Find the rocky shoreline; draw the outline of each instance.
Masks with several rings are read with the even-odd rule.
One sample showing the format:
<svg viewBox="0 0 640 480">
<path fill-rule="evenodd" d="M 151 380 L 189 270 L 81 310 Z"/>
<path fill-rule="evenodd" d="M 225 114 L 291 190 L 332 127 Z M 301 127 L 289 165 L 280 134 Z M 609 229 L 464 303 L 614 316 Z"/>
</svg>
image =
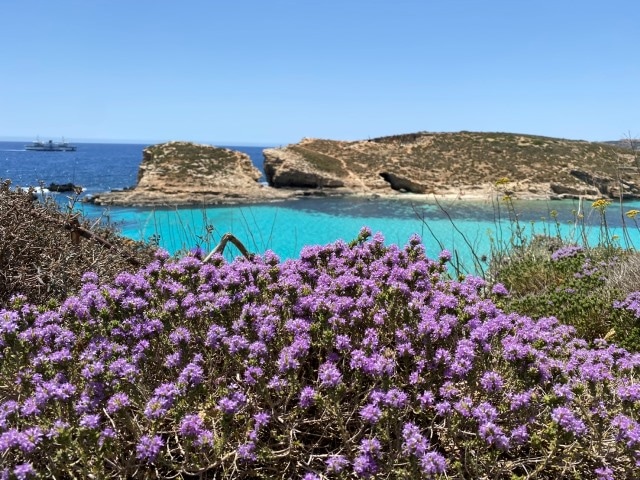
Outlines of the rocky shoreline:
<svg viewBox="0 0 640 480">
<path fill-rule="evenodd" d="M 187 142 L 170 142 L 144 148 L 136 186 L 130 189 L 97 194 L 90 200 L 97 204 L 146 207 L 243 204 L 282 201 L 307 197 L 413 198 L 417 201 L 442 200 L 489 200 L 506 194 L 522 200 L 545 200 L 615 198 L 631 199 L 640 198 L 640 184 L 633 152 L 612 145 L 511 134 L 484 134 L 462 132 L 453 134 L 436 134 L 422 133 L 351 142 L 309 139 L 284 147 L 263 150 L 266 184 L 259 181 L 262 175 L 246 154 L 232 150 Z"/>
</svg>

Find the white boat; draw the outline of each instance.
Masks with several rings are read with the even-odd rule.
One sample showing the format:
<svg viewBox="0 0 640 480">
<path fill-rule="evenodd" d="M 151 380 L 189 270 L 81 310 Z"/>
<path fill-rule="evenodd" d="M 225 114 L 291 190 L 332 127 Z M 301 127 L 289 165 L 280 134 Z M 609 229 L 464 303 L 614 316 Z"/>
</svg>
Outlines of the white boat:
<svg viewBox="0 0 640 480">
<path fill-rule="evenodd" d="M 70 144 L 64 140 L 61 142 L 54 142 L 51 140 L 45 142 L 37 140 L 30 144 L 25 146 L 25 150 L 34 151 L 73 151 L 77 151 L 77 146 Z"/>
</svg>

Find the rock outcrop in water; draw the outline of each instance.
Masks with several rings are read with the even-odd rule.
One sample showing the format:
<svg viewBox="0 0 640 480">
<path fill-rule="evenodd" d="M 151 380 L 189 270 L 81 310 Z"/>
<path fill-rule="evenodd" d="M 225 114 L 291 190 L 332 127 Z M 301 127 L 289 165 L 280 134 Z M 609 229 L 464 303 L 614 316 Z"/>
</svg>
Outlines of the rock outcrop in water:
<svg viewBox="0 0 640 480">
<path fill-rule="evenodd" d="M 596 198 L 601 197 L 633 199 L 640 198 L 640 173 L 634 152 L 616 145 L 517 134 L 460 132 L 456 133 L 416 133 L 349 142 L 317 139 L 304 139 L 296 144 L 264 150 L 264 170 L 268 185 L 259 184 L 260 172 L 245 153 L 186 142 L 171 142 L 145 148 L 140 166 L 137 185 L 130 190 L 100 194 L 93 199 L 99 204 L 153 206 L 158 205 L 195 205 L 244 203 L 286 199 L 299 196 L 320 196 L 337 195 L 396 196 L 408 193 L 446 198 L 487 199 L 496 193 L 496 181 L 503 179 L 501 191 L 526 199 Z"/>
<path fill-rule="evenodd" d="M 420 133 L 392 136 L 352 142 L 317 139 L 304 139 L 298 143 L 281 148 L 264 150 L 264 172 L 270 185 L 280 188 L 305 188 L 337 192 L 390 194 L 405 192 L 460 198 L 483 198 L 495 191 L 495 181 L 504 178 L 509 180 L 503 188 L 521 198 L 538 198 L 611 197 L 640 198 L 640 178 L 633 152 L 615 145 L 517 134 L 460 132 L 456 133 Z"/>
<path fill-rule="evenodd" d="M 136 186 L 132 189 L 104 193 L 94 196 L 93 201 L 98 204 L 109 205 L 158 206 L 165 205 L 197 205 L 250 202 L 264 200 L 285 198 L 290 194 L 258 183 L 262 173 L 252 163 L 250 158 L 247 154 L 233 150 L 188 142 L 169 142 L 148 147 L 144 149 Z"/>
</svg>

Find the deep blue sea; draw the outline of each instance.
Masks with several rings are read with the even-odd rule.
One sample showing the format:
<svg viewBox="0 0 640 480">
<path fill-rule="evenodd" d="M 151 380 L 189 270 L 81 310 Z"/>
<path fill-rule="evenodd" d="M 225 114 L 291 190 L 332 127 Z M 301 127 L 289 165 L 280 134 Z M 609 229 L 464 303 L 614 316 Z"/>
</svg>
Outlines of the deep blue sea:
<svg viewBox="0 0 640 480">
<path fill-rule="evenodd" d="M 472 250 L 479 256 L 491 254 L 491 243 L 508 242 L 514 231 L 514 225 L 503 203 L 495 198 L 480 202 L 448 201 L 440 203 L 419 201 L 409 195 L 400 199 L 305 198 L 283 202 L 236 206 L 160 209 L 101 207 L 81 202 L 74 206 L 90 218 L 103 218 L 115 224 L 125 236 L 138 240 L 158 239 L 160 245 L 172 253 L 179 253 L 197 246 L 207 250 L 213 248 L 225 232 L 233 233 L 252 251 L 258 253 L 271 249 L 283 258 L 296 258 L 304 245 L 324 244 L 341 239 L 347 241 L 354 239 L 363 226 L 383 234 L 387 242 L 404 245 L 413 233 L 421 236 L 430 255 L 436 256 L 443 247 L 451 250 L 466 264 L 471 264 Z M 103 144 L 79 143 L 77 152 L 36 152 L 24 150 L 24 142 L 0 142 L 0 179 L 11 179 L 13 186 L 45 185 L 71 182 L 84 188 L 86 195 L 135 185 L 144 144 Z M 527 234 L 556 233 L 556 221 L 552 219 L 551 211 L 558 211 L 557 221 L 562 235 L 568 239 L 575 238 L 582 233 L 575 228 L 576 214 L 581 207 L 587 225 L 586 234 L 592 242 L 597 242 L 600 234 L 599 216 L 588 201 L 581 205 L 574 201 L 515 201 L 519 224 Z M 623 246 L 626 238 L 621 227 L 624 219 L 619 206 L 614 204 L 607 210 L 607 222 L 611 232 L 618 235 Z M 226 146 L 249 154 L 257 168 L 262 169 L 262 147 Z M 640 234 L 633 221 L 626 219 L 631 240 L 634 246 L 640 246 Z M 62 206 L 70 202 L 66 193 L 52 194 Z M 623 211 L 640 208 L 640 202 L 628 202 L 623 205 Z"/>
</svg>

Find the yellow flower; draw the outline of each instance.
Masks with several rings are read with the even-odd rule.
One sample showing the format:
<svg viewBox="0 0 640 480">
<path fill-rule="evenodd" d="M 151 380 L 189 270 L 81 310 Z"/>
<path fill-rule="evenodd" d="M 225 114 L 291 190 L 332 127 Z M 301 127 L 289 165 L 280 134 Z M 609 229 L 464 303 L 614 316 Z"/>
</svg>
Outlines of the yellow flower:
<svg viewBox="0 0 640 480">
<path fill-rule="evenodd" d="M 498 179 L 495 183 L 496 186 L 500 186 L 509 183 L 509 179 L 505 177 L 501 177 L 503 178 Z"/>
<path fill-rule="evenodd" d="M 632 209 L 633 210 L 629 210 L 625 215 L 629 218 L 634 219 L 640 212 L 640 210 Z"/>
<path fill-rule="evenodd" d="M 592 207 L 595 209 L 603 210 L 607 208 L 611 203 L 611 201 L 604 199 L 598 199 L 592 203 Z"/>
</svg>

